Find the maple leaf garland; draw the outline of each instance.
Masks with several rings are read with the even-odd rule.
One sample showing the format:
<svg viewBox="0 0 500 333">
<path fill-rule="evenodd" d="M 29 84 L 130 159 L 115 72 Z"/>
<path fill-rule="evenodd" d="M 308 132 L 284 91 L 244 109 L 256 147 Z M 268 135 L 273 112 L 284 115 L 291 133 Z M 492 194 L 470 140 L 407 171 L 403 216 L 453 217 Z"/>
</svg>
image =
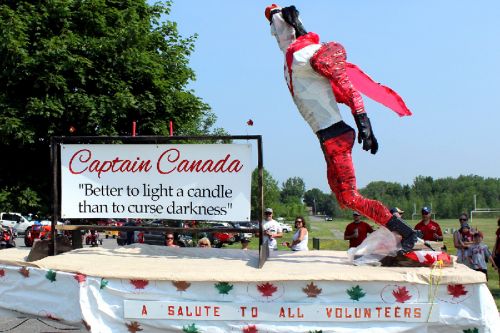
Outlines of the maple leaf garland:
<svg viewBox="0 0 500 333">
<path fill-rule="evenodd" d="M 129 332 L 131 333 L 135 333 L 139 331 L 143 331 L 142 327 L 141 329 L 139 323 L 135 321 L 131 322 L 129 323 L 131 324 L 126 324 L 127 327 Z"/>
<path fill-rule="evenodd" d="M 0 277 L 4 277 L 5 275 L 5 271 L 2 267 L 2 269 L 0 269 Z"/>
<path fill-rule="evenodd" d="M 185 326 L 183 326 L 183 332 L 186 333 L 200 333 L 200 332 L 196 326 L 194 322 L 193 324 Z"/>
<path fill-rule="evenodd" d="M 303 290 L 303 292 L 307 294 L 308 297 L 314 298 L 321 294 L 322 290 L 322 289 L 317 287 L 312 281 L 310 284 L 306 285 L 306 287 L 301 289 Z"/>
<path fill-rule="evenodd" d="M 144 289 L 149 283 L 149 281 L 147 280 L 130 280 L 130 283 L 134 285 L 135 289 Z"/>
<path fill-rule="evenodd" d="M 191 283 L 184 281 L 172 281 L 172 283 L 177 289 L 177 291 L 181 291 L 182 292 L 187 290 L 191 285 Z"/>
<path fill-rule="evenodd" d="M 465 288 L 465 286 L 461 284 L 455 284 L 457 285 L 450 284 L 452 285 L 448 285 L 447 288 L 448 294 L 453 296 L 453 298 L 458 298 L 467 294 L 468 292 Z"/>
<path fill-rule="evenodd" d="M 258 331 L 255 325 L 250 325 L 243 328 L 243 333 L 258 333 Z"/>
<path fill-rule="evenodd" d="M 56 281 L 56 277 L 57 273 L 55 271 L 51 270 L 49 270 L 46 274 L 45 276 L 49 281 L 54 282 Z"/>
<path fill-rule="evenodd" d="M 28 278 L 30 273 L 29 274 L 29 269 L 25 266 L 24 266 L 19 269 L 19 272 L 23 277 Z"/>
<path fill-rule="evenodd" d="M 263 295 L 261 296 L 269 297 L 273 295 L 277 290 L 278 288 L 272 284 L 268 282 L 265 283 L 257 286 L 258 291 Z"/>
<path fill-rule="evenodd" d="M 217 290 L 218 290 L 219 294 L 223 294 L 227 295 L 233 289 L 233 285 L 232 285 L 227 282 L 220 282 L 214 285 Z"/>
<path fill-rule="evenodd" d="M 411 294 L 409 292 L 405 286 L 397 286 L 397 288 L 392 291 L 392 293 L 395 298 L 397 302 L 402 303 L 412 298 Z"/>
<path fill-rule="evenodd" d="M 78 274 L 75 274 L 74 278 L 79 284 L 85 282 L 86 280 L 86 275 L 80 273 L 76 273 Z"/>
<path fill-rule="evenodd" d="M 362 288 L 358 285 L 356 285 L 350 289 L 346 290 L 347 293 L 352 300 L 358 301 L 363 297 L 366 295 L 366 294 Z"/>
<path fill-rule="evenodd" d="M 469 329 L 463 330 L 463 333 L 479 333 L 479 332 L 478 328 L 471 328 L 473 329 Z"/>
<path fill-rule="evenodd" d="M 100 286 L 100 290 L 104 289 L 104 288 L 108 286 L 106 285 L 110 282 L 108 281 L 103 278 L 101 278 Z"/>
</svg>

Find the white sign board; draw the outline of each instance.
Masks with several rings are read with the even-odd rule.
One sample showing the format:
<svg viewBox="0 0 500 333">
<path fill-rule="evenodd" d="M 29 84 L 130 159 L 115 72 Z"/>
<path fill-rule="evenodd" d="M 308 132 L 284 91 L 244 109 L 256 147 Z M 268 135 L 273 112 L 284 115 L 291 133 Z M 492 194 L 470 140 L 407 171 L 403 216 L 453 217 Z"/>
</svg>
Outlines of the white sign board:
<svg viewBox="0 0 500 333">
<path fill-rule="evenodd" d="M 68 145 L 61 145 L 61 218 L 148 218 L 212 220 L 227 221 L 244 221 L 250 219 L 251 163 L 251 145 L 247 144 L 108 144 Z"/>
<path fill-rule="evenodd" d="M 313 322 L 342 321 L 346 322 L 361 321 L 435 322 L 439 320 L 439 305 L 427 303 L 413 303 L 409 304 L 399 303 L 392 304 L 366 303 L 355 304 L 351 303 L 326 304 L 318 303 L 273 303 L 259 304 L 220 302 L 191 302 L 124 300 L 124 319 L 162 319 L 185 320 L 210 320 L 219 321 L 240 320 L 263 321 L 286 321 Z"/>
</svg>

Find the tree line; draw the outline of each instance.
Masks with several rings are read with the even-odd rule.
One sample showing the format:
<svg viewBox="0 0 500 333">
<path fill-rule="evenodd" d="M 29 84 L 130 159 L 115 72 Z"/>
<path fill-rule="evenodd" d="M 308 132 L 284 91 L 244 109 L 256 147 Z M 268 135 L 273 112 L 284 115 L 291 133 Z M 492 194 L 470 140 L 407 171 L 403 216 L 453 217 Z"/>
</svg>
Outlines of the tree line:
<svg viewBox="0 0 500 333">
<path fill-rule="evenodd" d="M 455 218 L 463 212 L 469 212 L 474 209 L 474 198 L 476 198 L 476 208 L 493 208 L 500 209 L 500 178 L 486 178 L 475 175 L 463 175 L 456 178 L 449 177 L 436 179 L 428 176 L 417 176 L 411 185 L 403 185 L 395 182 L 375 181 L 358 190 L 365 197 L 378 200 L 388 207 L 398 207 L 406 212 L 406 218 L 410 219 L 414 209 L 420 217 L 420 209 L 425 206 L 431 207 L 436 217 L 442 219 Z M 289 218 L 310 213 L 338 217 L 350 218 L 352 214 L 351 210 L 341 209 L 332 193 L 326 193 L 316 188 L 306 190 L 304 181 L 299 177 L 293 177 L 288 179 L 280 185 L 267 170 L 264 170 L 263 184 L 264 188 L 264 207 L 272 207 L 275 211 L 275 216 L 281 216 Z M 258 174 L 256 169 L 252 176 L 252 219 L 258 219 L 259 211 L 257 186 Z"/>
</svg>

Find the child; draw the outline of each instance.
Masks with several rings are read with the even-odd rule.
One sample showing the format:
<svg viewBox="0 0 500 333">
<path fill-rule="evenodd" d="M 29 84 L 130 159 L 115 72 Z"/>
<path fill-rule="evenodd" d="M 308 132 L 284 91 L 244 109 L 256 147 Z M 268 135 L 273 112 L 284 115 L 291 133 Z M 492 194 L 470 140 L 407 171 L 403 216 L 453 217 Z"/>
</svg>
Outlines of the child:
<svg viewBox="0 0 500 333">
<path fill-rule="evenodd" d="M 474 243 L 470 246 L 468 252 L 470 261 L 474 270 L 480 271 L 486 274 L 486 278 L 488 279 L 486 258 L 490 260 L 495 270 L 498 270 L 498 268 L 494 262 L 491 253 L 488 248 L 485 244 L 481 243 L 483 238 L 481 233 L 478 232 L 473 235 L 473 239 Z"/>
</svg>

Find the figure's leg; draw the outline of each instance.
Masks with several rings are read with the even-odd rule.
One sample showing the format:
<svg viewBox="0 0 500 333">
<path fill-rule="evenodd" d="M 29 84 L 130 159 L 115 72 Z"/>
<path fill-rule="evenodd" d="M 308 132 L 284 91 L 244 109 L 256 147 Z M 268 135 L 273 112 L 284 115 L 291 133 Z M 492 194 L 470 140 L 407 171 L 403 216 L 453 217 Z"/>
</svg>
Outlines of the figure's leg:
<svg viewBox="0 0 500 333">
<path fill-rule="evenodd" d="M 410 251 L 414 246 L 417 240 L 417 235 L 415 231 L 400 218 L 393 216 L 387 208 L 380 201 L 364 198 L 357 190 L 356 181 L 353 163 L 351 154 L 355 136 L 354 130 L 341 121 L 340 123 L 333 125 L 330 129 L 334 128 L 334 131 L 327 129 L 317 135 L 322 143 L 322 147 L 327 165 L 327 176 L 330 187 L 335 194 L 340 206 L 344 208 L 347 207 L 357 211 L 381 225 L 386 226 L 389 230 L 398 232 L 402 237 L 401 243 L 404 251 Z"/>
<path fill-rule="evenodd" d="M 357 211 L 376 222 L 377 224 L 384 225 L 391 219 L 392 215 L 388 209 L 383 204 L 376 200 L 367 199 L 360 194 L 357 190 L 355 174 L 351 153 L 354 142 L 355 135 L 354 130 L 351 129 L 337 137 L 329 139 L 323 143 L 323 148 L 327 165 L 327 174 L 330 187 L 335 194 L 340 206 L 344 208 L 346 207 Z"/>
</svg>

